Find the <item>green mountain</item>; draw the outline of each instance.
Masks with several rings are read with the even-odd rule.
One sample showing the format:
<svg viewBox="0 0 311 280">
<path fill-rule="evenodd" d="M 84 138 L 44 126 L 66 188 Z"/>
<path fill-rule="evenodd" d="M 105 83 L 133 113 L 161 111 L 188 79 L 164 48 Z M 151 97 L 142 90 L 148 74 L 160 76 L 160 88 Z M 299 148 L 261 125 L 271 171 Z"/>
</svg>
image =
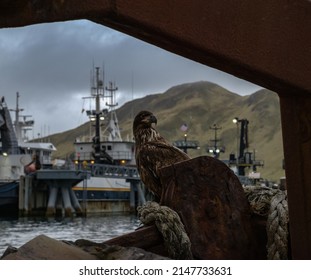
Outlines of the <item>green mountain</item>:
<svg viewBox="0 0 311 280">
<path fill-rule="evenodd" d="M 148 110 L 153 112 L 158 120 L 157 128 L 164 137 L 172 142 L 184 139 L 184 133 L 179 129 L 183 123 L 188 125 L 188 140 L 197 140 L 200 144 L 200 149 L 188 151 L 191 157 L 206 155 L 206 146 L 211 145 L 216 133 L 211 128 L 214 124 L 222 128 L 217 131 L 217 138 L 221 139 L 218 145 L 225 146 L 225 153 L 221 153 L 220 159 L 229 159 L 229 153 L 237 153 L 237 143 L 238 133 L 237 125 L 231 121 L 236 117 L 249 120 L 249 152 L 255 152 L 256 160 L 264 160 L 264 167 L 257 167 L 263 178 L 278 181 L 280 177 L 285 176 L 282 168 L 283 150 L 279 102 L 277 94 L 267 90 L 261 90 L 247 96 L 240 96 L 212 83 L 203 81 L 175 86 L 163 93 L 150 95 L 126 103 L 117 110 L 119 125 L 122 129 L 121 133 L 124 140 L 132 139 L 132 124 L 133 118 L 140 110 Z M 90 127 L 88 122 L 74 129 L 49 136 L 49 140 L 58 148 L 53 157 L 64 158 L 74 153 L 73 142 L 79 136 L 88 134 Z"/>
</svg>

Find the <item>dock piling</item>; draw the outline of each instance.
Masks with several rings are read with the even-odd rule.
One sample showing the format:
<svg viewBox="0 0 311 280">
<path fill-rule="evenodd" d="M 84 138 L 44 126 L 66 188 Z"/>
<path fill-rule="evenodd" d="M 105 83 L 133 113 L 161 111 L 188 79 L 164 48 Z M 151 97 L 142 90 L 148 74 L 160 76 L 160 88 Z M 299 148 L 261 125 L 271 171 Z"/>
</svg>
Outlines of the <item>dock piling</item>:
<svg viewBox="0 0 311 280">
<path fill-rule="evenodd" d="M 43 211 L 47 217 L 58 215 L 72 216 L 73 214 L 82 215 L 82 208 L 77 198 L 72 189 L 72 186 L 83 180 L 85 181 L 89 175 L 87 172 L 78 172 L 75 170 L 39 170 L 34 173 L 29 175 L 21 176 L 19 183 L 19 193 L 18 208 L 20 216 L 27 216 L 31 214 L 37 215 L 38 213 Z"/>
<path fill-rule="evenodd" d="M 51 216 L 55 215 L 56 212 L 55 207 L 57 199 L 58 190 L 57 186 L 53 185 L 51 186 L 49 186 L 49 196 L 47 208 L 46 214 L 47 216 Z"/>
</svg>

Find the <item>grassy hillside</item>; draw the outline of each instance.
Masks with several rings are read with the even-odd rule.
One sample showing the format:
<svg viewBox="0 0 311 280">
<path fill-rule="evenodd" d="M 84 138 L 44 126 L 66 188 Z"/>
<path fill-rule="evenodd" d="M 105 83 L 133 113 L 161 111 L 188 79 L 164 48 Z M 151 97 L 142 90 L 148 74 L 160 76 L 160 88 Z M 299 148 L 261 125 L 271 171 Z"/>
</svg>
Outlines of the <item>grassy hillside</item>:
<svg viewBox="0 0 311 280">
<path fill-rule="evenodd" d="M 256 152 L 256 159 L 264 160 L 265 166 L 258 169 L 264 178 L 276 180 L 285 175 L 282 169 L 283 149 L 278 95 L 265 89 L 248 96 L 243 96 L 230 92 L 215 84 L 207 82 L 197 82 L 179 85 L 171 88 L 162 94 L 155 94 L 131 101 L 125 104 L 117 110 L 118 117 L 123 139 L 132 139 L 132 125 L 133 117 L 141 110 L 151 110 L 159 120 L 157 128 L 163 136 L 172 142 L 179 139 L 183 139 L 183 133 L 179 127 L 185 122 L 188 126 L 188 140 L 199 140 L 201 149 L 197 150 L 189 150 L 189 154 L 193 157 L 207 154 L 206 146 L 211 144 L 210 140 L 214 139 L 214 131 L 209 128 L 215 124 L 222 128 L 217 131 L 217 137 L 221 139 L 221 143 L 227 150 L 221 154 L 220 159 L 228 159 L 230 153 L 237 153 L 237 125 L 232 122 L 233 118 L 245 119 L 249 120 L 249 152 Z M 76 137 L 89 133 L 89 124 L 87 123 L 74 129 L 61 133 L 49 136 L 49 138 L 58 149 L 54 156 L 64 158 L 74 152 L 72 144 Z"/>
</svg>

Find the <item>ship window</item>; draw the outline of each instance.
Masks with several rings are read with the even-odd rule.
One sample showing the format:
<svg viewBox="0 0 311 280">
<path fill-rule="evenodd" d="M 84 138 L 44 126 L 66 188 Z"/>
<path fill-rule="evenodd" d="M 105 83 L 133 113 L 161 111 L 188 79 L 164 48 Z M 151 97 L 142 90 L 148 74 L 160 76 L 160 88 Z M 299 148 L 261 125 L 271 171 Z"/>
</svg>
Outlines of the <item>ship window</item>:
<svg viewBox="0 0 311 280">
<path fill-rule="evenodd" d="M 112 146 L 110 145 L 107 146 L 108 150 L 112 150 Z"/>
<path fill-rule="evenodd" d="M 83 147 L 80 147 L 80 150 L 83 150 Z"/>
</svg>

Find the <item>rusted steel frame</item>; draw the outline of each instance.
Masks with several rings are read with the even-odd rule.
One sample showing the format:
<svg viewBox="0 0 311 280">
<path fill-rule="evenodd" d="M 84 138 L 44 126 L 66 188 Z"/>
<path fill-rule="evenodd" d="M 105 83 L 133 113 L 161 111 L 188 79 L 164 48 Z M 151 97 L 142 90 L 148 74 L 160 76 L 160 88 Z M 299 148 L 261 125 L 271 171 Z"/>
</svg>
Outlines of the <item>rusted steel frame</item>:
<svg viewBox="0 0 311 280">
<path fill-rule="evenodd" d="M 311 38 L 310 34 L 311 22 L 311 1 L 297 1 L 277 0 L 273 1 L 245 0 L 228 1 L 222 0 L 198 0 L 194 1 L 186 0 L 137 0 L 133 1 L 119 0 L 102 1 L 96 0 L 81 1 L 63 0 L 27 1 L 23 0 L 11 1 L 1 1 L 0 8 L 0 27 L 19 26 L 37 23 L 79 19 L 86 18 L 111 27 L 173 52 L 261 85 L 279 93 L 284 87 L 293 90 L 311 91 L 311 81 L 309 77 L 311 70 Z"/>
<path fill-rule="evenodd" d="M 163 256 L 169 256 L 165 248 L 163 238 L 155 225 L 145 226 L 140 228 L 133 232 L 128 233 L 111 239 L 102 243 L 109 245 L 116 245 L 126 247 L 137 247 L 153 253 L 162 255 Z"/>
<path fill-rule="evenodd" d="M 311 184 L 309 142 L 301 142 L 302 128 L 298 115 L 310 111 L 309 97 L 311 90 L 311 38 L 310 34 L 311 22 L 311 1 L 298 1 L 279 0 L 271 1 L 249 0 L 228 1 L 222 0 L 187 0 L 139 0 L 133 1 L 119 0 L 91 0 L 85 1 L 63 0 L 51 1 L 2 0 L 0 4 L 0 27 L 14 27 L 46 22 L 51 22 L 78 19 L 89 19 L 151 43 L 160 47 L 266 87 L 280 94 L 284 144 L 291 227 L 292 249 L 294 258 L 311 258 L 310 223 L 311 210 L 309 205 Z M 292 132 L 297 130 L 298 134 Z"/>
<path fill-rule="evenodd" d="M 289 212 L 289 217 L 292 257 L 295 259 L 311 259 L 311 169 L 311 95 L 303 95 L 291 93 L 280 95 L 282 126 L 283 140 L 285 159 Z"/>
<path fill-rule="evenodd" d="M 0 3 L 0 27 L 17 27 L 35 24 L 70 20 L 94 18 L 108 16 L 108 13 L 115 9 L 111 7 L 114 1 L 104 0 L 17 0 L 13 1 L 7 0 L 2 0 Z"/>
</svg>

